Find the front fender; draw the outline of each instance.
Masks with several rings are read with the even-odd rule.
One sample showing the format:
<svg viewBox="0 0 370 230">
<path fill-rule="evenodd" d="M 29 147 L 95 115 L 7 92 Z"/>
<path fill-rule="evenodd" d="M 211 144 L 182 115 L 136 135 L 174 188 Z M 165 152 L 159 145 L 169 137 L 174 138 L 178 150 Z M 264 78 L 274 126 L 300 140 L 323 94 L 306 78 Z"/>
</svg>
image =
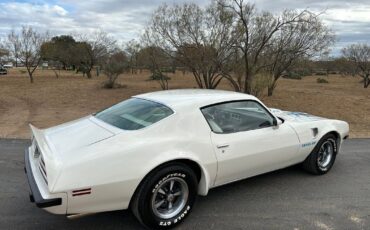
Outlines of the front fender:
<svg viewBox="0 0 370 230">
<path fill-rule="evenodd" d="M 349 131 L 349 127 L 347 122 L 336 120 L 323 119 L 318 121 L 297 123 L 291 123 L 291 125 L 295 130 L 300 141 L 300 146 L 299 153 L 301 162 L 310 154 L 316 145 L 320 140 L 324 136 L 329 133 L 335 133 L 337 136 L 338 152 L 339 152 L 341 144 L 344 138 L 348 136 Z"/>
</svg>

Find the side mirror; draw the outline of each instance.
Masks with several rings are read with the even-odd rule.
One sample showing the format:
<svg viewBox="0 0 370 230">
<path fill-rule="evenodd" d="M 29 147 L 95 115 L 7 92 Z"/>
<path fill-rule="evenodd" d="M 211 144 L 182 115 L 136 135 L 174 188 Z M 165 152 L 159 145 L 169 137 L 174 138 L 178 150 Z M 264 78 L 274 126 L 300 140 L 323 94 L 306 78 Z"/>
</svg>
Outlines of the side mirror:
<svg viewBox="0 0 370 230">
<path fill-rule="evenodd" d="M 283 123 L 281 119 L 277 118 L 274 118 L 273 122 L 273 126 L 278 126 L 282 124 Z"/>
<path fill-rule="evenodd" d="M 283 122 L 281 119 L 278 119 L 278 125 L 277 123 L 278 126 L 284 123 Z"/>
</svg>

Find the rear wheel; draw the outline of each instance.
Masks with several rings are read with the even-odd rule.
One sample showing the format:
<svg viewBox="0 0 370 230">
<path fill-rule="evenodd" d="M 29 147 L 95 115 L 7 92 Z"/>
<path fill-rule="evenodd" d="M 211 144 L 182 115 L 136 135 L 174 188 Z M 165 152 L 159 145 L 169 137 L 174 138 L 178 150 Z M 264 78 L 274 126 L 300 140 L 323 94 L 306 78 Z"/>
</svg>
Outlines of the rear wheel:
<svg viewBox="0 0 370 230">
<path fill-rule="evenodd" d="M 307 171 L 313 174 L 317 175 L 321 175 L 326 173 L 330 170 L 334 163 L 336 158 L 337 148 L 337 144 L 336 137 L 332 134 L 327 134 L 321 139 L 313 150 L 303 163 L 303 168 Z"/>
<path fill-rule="evenodd" d="M 131 204 L 131 208 L 134 214 L 141 223 L 151 229 L 162 229 L 171 228 L 182 222 L 188 215 L 192 209 L 197 193 L 197 186 L 198 184 L 196 175 L 189 167 L 181 163 L 171 163 L 155 170 L 146 177 L 136 192 Z"/>
</svg>

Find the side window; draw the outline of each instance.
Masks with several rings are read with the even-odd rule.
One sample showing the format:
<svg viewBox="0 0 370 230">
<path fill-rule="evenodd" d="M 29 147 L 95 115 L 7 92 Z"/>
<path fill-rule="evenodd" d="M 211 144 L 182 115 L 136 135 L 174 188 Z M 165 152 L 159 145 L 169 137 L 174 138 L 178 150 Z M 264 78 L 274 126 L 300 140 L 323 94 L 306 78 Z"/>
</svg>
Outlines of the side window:
<svg viewBox="0 0 370 230">
<path fill-rule="evenodd" d="M 262 105 L 255 101 L 239 101 L 237 102 L 231 102 L 209 106 L 201 109 L 201 110 L 212 130 L 216 133 L 231 133 L 251 130 L 269 127 L 273 125 L 273 118 L 266 110 Z"/>
</svg>

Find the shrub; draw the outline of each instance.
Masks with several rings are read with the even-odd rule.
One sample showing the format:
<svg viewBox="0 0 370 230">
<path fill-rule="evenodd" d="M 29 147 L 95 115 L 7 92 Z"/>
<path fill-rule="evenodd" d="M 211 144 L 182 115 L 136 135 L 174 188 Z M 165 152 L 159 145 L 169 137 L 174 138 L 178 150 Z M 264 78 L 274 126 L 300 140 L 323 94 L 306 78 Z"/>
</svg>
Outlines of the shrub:
<svg viewBox="0 0 370 230">
<path fill-rule="evenodd" d="M 150 76 L 149 77 L 148 81 L 149 79 L 149 81 L 154 80 L 160 81 L 161 80 L 168 80 L 172 79 L 169 77 L 168 76 L 156 71 L 157 72 L 155 72 Z"/>
<path fill-rule="evenodd" d="M 27 71 L 23 69 L 21 69 L 18 71 L 22 74 L 25 74 Z"/>
<path fill-rule="evenodd" d="M 317 78 L 317 83 L 330 83 L 325 79 L 321 78 Z"/>
<path fill-rule="evenodd" d="M 107 81 L 104 83 L 103 87 L 109 89 L 116 88 L 114 87 L 119 87 L 119 84 L 116 83 L 118 76 L 128 70 L 128 65 L 127 58 L 124 52 L 120 51 L 115 53 L 110 56 L 104 65 L 104 72 L 107 77 Z"/>
<path fill-rule="evenodd" d="M 299 73 L 295 72 L 288 72 L 289 73 L 285 75 L 282 77 L 288 79 L 301 80 L 302 78 L 302 77 Z"/>
<path fill-rule="evenodd" d="M 312 75 L 312 71 L 308 69 L 299 69 L 301 70 L 296 70 L 295 73 L 299 74 L 301 77 L 310 76 Z"/>
<path fill-rule="evenodd" d="M 264 92 L 266 88 L 268 88 L 270 84 L 271 84 L 273 79 L 272 79 L 271 75 L 265 74 L 257 74 L 253 80 L 252 83 L 251 90 L 251 94 L 254 95 L 258 97 Z"/>
<path fill-rule="evenodd" d="M 128 85 L 124 85 L 110 81 L 105 81 L 104 83 L 103 81 L 103 85 L 102 87 L 107 89 L 120 88 L 126 88 L 127 86 Z"/>
<path fill-rule="evenodd" d="M 315 75 L 320 76 L 328 75 L 325 73 L 327 72 L 316 72 Z"/>
<path fill-rule="evenodd" d="M 161 72 L 170 73 L 175 73 L 176 69 L 171 67 L 163 67 L 159 70 L 161 70 Z"/>
<path fill-rule="evenodd" d="M 105 81 L 107 82 L 103 82 L 103 88 L 110 89 L 114 88 L 116 85 L 114 82 L 110 81 Z"/>
</svg>

